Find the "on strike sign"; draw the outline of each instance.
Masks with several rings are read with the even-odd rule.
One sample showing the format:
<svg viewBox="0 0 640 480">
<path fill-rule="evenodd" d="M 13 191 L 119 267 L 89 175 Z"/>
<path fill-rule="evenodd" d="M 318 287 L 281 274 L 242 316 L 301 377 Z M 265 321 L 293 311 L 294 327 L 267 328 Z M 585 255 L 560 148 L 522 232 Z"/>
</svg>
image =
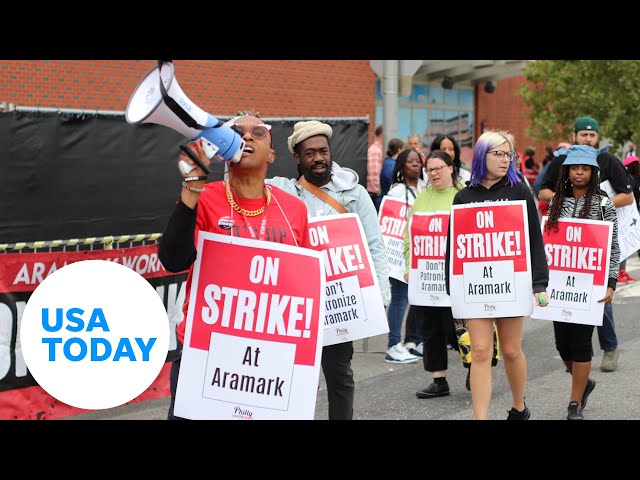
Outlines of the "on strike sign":
<svg viewBox="0 0 640 480">
<path fill-rule="evenodd" d="M 411 305 L 434 306 L 451 306 L 451 298 L 446 294 L 445 279 L 445 266 L 446 242 L 450 213 L 442 211 L 443 212 L 415 212 L 410 220 L 409 229 L 410 239 L 410 260 L 408 298 Z"/>
<path fill-rule="evenodd" d="M 324 317 L 321 322 L 324 329 L 323 342 L 325 346 L 382 334 L 389 331 L 385 310 L 377 278 L 362 225 L 358 216 L 355 212 L 310 218 L 309 223 L 309 237 L 312 248 L 322 255 L 326 278 Z"/>
<path fill-rule="evenodd" d="M 451 238 L 450 287 L 453 317 L 458 318 L 469 318 L 527 316 L 531 314 L 533 305 L 528 226 L 525 200 L 478 203 L 452 206 Z"/>
<path fill-rule="evenodd" d="M 185 340 L 175 406 L 176 415 L 194 419 L 312 419 L 314 415 L 322 347 L 322 330 L 320 326 L 324 308 L 324 278 L 320 255 L 312 250 L 274 243 L 201 232 L 198 239 L 198 255 L 195 266 L 186 321 Z"/>
<path fill-rule="evenodd" d="M 549 271 L 549 283 L 547 289 L 549 296 L 549 304 L 546 308 L 535 307 L 531 318 L 591 325 L 602 325 L 604 302 L 597 302 L 606 295 L 611 247 L 613 224 L 604 221 L 572 218 L 558 219 L 558 231 L 553 230 L 549 232 L 544 230 L 548 217 L 542 219 L 543 238 Z"/>
<path fill-rule="evenodd" d="M 411 207 L 401 200 L 392 197 L 384 196 L 381 203 L 379 211 L 378 220 L 381 230 L 382 236 L 387 252 L 389 276 L 405 283 L 404 275 L 405 269 L 404 246 L 404 238 L 406 226 L 406 219 L 408 211 Z"/>
</svg>

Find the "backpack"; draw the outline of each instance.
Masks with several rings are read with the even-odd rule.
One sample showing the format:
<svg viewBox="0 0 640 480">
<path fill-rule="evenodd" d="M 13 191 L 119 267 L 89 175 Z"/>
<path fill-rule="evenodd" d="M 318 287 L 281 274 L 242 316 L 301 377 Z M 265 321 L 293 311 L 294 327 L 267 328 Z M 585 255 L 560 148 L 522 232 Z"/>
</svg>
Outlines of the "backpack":
<svg viewBox="0 0 640 480">
<path fill-rule="evenodd" d="M 472 356 L 469 332 L 463 320 L 456 328 L 456 335 L 458 339 L 459 352 L 461 357 L 462 363 L 465 368 L 470 368 L 472 361 Z M 494 349 L 492 361 L 492 366 L 496 366 L 500 357 L 499 350 L 499 340 L 495 322 L 493 327 L 494 331 Z"/>
</svg>

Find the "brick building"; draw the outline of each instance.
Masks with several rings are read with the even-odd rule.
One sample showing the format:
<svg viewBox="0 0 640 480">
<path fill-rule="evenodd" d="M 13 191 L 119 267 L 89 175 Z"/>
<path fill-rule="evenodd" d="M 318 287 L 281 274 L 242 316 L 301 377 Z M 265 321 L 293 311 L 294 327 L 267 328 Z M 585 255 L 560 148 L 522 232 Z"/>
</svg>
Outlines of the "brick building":
<svg viewBox="0 0 640 480">
<path fill-rule="evenodd" d="M 368 60 L 207 60 L 203 61 L 175 60 L 175 74 L 181 87 L 193 102 L 214 116 L 231 116 L 237 109 L 255 108 L 265 117 L 369 117 L 370 121 L 370 141 L 376 124 L 381 122 L 379 81 Z M 155 66 L 155 60 L 0 60 L 0 106 L 7 110 L 11 106 L 124 112 L 131 94 L 144 75 Z M 518 86 L 525 80 L 520 75 L 495 81 L 497 87 L 493 93 L 486 93 L 481 83 L 461 89 L 461 110 L 448 118 L 447 108 L 451 109 L 445 93 L 442 100 L 443 110 L 442 118 L 433 122 L 443 128 L 455 117 L 470 130 L 461 137 L 475 139 L 485 128 L 504 128 L 514 133 L 520 152 L 528 145 L 535 145 L 539 161 L 544 157 L 544 143 L 534 141 L 526 136 L 525 130 L 529 123 L 524 114 L 526 107 L 517 93 Z M 413 132 L 412 120 L 399 116 L 399 132 Z M 425 88 L 418 83 L 413 88 Z"/>
</svg>

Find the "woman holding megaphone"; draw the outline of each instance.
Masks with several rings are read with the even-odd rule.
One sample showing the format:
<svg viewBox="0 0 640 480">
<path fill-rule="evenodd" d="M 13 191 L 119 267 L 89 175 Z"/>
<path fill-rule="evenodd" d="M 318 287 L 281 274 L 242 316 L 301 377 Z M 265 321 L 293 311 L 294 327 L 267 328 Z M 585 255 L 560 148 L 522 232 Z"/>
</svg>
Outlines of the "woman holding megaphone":
<svg viewBox="0 0 640 480">
<path fill-rule="evenodd" d="M 271 126 L 264 123 L 254 111 L 247 111 L 230 120 L 226 124 L 239 134 L 246 143 L 238 163 L 229 163 L 229 180 L 206 183 L 206 172 L 186 153 L 181 154 L 178 161 L 178 168 L 183 178 L 180 196 L 159 243 L 158 256 L 165 269 L 174 273 L 189 269 L 186 287 L 186 297 L 183 309 L 186 318 L 194 264 L 198 252 L 196 248 L 198 232 L 203 231 L 258 240 L 272 241 L 309 248 L 307 210 L 305 204 L 299 199 L 274 186 L 265 184 L 267 168 L 275 159 L 275 152 L 272 146 Z M 180 419 L 173 414 L 186 322 L 182 321 L 177 328 L 178 345 L 170 373 L 171 401 L 167 419 Z M 211 162 L 198 140 L 187 145 L 208 169 Z"/>
</svg>

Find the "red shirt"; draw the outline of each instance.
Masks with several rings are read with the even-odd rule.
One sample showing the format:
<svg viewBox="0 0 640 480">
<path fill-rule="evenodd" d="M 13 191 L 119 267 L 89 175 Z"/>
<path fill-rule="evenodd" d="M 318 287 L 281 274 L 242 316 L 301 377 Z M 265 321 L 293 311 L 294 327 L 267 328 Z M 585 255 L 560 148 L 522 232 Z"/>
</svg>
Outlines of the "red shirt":
<svg viewBox="0 0 640 480">
<path fill-rule="evenodd" d="M 245 217 L 233 210 L 226 197 L 225 183 L 221 181 L 205 184 L 205 191 L 200 194 L 196 215 L 196 226 L 194 238 L 197 246 L 199 232 L 202 231 L 245 238 L 254 238 L 249 229 L 253 230 L 257 240 L 263 216 L 267 216 L 265 236 L 263 240 L 291 245 L 310 248 L 308 233 L 308 218 L 306 206 L 300 199 L 274 186 L 270 186 L 271 190 L 271 202 L 265 209 L 265 213 L 254 217 Z M 265 205 L 265 197 L 257 199 L 238 198 L 239 205 L 246 210 L 256 210 Z M 183 308 L 184 318 L 186 319 L 194 265 L 192 264 L 189 270 L 186 286 L 186 296 Z M 183 344 L 186 325 L 184 320 L 177 325 L 177 338 Z M 234 224 L 230 229 L 223 229 L 218 223 L 222 217 L 230 217 Z"/>
</svg>

